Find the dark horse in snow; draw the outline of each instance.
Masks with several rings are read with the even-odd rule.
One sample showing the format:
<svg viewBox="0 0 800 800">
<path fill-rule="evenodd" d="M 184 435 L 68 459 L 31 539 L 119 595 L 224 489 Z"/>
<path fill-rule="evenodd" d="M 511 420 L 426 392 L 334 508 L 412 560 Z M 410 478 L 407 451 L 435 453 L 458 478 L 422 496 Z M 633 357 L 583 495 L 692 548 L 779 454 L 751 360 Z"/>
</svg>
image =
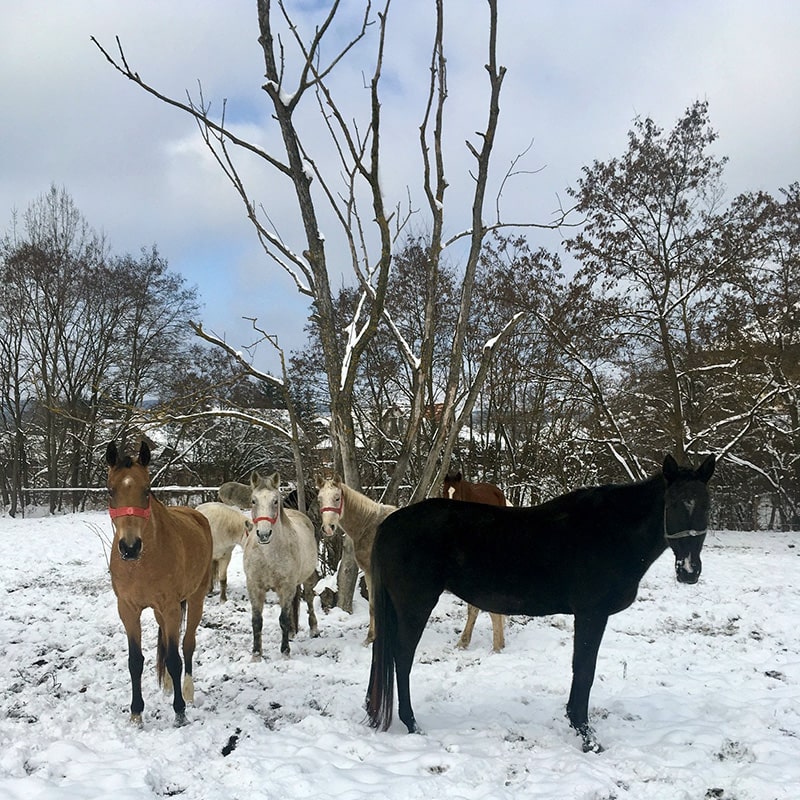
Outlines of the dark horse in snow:
<svg viewBox="0 0 800 800">
<path fill-rule="evenodd" d="M 397 678 L 399 715 L 410 733 L 419 731 L 410 700 L 409 677 L 415 651 L 428 619 L 442 592 L 447 589 L 469 603 L 495 613 L 529 615 L 574 614 L 573 679 L 566 712 L 571 725 L 581 737 L 584 751 L 602 750 L 588 721 L 589 694 L 594 678 L 598 651 L 609 616 L 626 608 L 634 601 L 641 578 L 668 546 L 673 550 L 677 580 L 691 585 L 698 581 L 709 510 L 708 482 L 715 468 L 715 456 L 708 456 L 698 469 L 680 465 L 668 454 L 659 473 L 640 483 L 583 488 L 530 508 L 502 507 L 432 498 L 400 509 L 381 522 L 373 549 L 372 568 L 376 631 L 366 703 L 370 726 L 386 730 L 392 721 L 394 672 Z"/>
</svg>

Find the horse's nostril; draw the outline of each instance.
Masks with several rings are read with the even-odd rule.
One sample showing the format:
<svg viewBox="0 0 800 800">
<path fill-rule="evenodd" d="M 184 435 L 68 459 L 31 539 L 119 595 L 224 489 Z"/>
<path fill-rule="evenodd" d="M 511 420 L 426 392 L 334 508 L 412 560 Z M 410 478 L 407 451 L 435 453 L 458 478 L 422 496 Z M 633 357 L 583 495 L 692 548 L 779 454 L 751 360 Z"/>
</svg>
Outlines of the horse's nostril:
<svg viewBox="0 0 800 800">
<path fill-rule="evenodd" d="M 133 544 L 129 544 L 122 540 L 119 541 L 119 551 L 123 560 L 135 560 L 139 558 L 142 547 L 142 543 L 141 539 L 136 539 Z"/>
</svg>

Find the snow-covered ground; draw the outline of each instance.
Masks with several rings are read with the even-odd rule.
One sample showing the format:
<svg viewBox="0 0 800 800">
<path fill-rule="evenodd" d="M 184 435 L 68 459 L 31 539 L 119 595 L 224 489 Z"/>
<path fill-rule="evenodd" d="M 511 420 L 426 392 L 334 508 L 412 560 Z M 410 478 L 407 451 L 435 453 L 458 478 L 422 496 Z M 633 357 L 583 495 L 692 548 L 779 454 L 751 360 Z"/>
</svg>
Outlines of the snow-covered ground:
<svg viewBox="0 0 800 800">
<path fill-rule="evenodd" d="M 250 621 L 239 548 L 230 567 L 228 604 L 209 598 L 199 632 L 195 666 L 196 704 L 186 709 L 190 724 L 175 729 L 170 701 L 157 689 L 154 670 L 155 622 L 145 611 L 144 729 L 129 724 L 130 687 L 126 644 L 107 570 L 103 543 L 111 532 L 107 514 L 85 514 L 0 521 L 0 797 L 9 800 L 178 797 L 229 800 L 259 798 L 380 798 L 387 800 L 478 798 L 765 800 L 800 797 L 800 534 L 713 532 L 706 541 L 702 582 L 693 588 L 676 584 L 670 557 L 665 554 L 644 578 L 636 604 L 611 619 L 602 647 L 589 711 L 605 753 L 585 755 L 563 716 L 570 681 L 571 617 L 511 618 L 504 653 L 492 654 L 489 615 L 480 615 L 470 651 L 453 649 L 465 619 L 465 606 L 451 595 L 441 598 L 422 640 L 411 676 L 415 712 L 426 735 L 409 736 L 399 720 L 384 734 L 365 726 L 363 706 L 371 652 L 362 645 L 368 620 L 367 603 L 357 596 L 355 614 L 319 612 L 321 637 L 310 639 L 304 617 L 289 659 L 280 656 L 276 606 L 268 607 L 264 626 L 265 660 L 252 663 Z"/>
</svg>

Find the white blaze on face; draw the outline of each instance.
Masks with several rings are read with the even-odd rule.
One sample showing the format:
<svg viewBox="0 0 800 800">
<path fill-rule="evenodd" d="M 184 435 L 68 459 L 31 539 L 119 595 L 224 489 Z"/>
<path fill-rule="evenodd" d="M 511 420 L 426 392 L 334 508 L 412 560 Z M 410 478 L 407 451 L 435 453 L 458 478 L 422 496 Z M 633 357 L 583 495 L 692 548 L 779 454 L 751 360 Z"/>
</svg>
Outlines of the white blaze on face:
<svg viewBox="0 0 800 800">
<path fill-rule="evenodd" d="M 451 486 L 448 490 L 448 495 L 451 500 L 454 498 L 455 491 L 455 487 Z"/>
</svg>

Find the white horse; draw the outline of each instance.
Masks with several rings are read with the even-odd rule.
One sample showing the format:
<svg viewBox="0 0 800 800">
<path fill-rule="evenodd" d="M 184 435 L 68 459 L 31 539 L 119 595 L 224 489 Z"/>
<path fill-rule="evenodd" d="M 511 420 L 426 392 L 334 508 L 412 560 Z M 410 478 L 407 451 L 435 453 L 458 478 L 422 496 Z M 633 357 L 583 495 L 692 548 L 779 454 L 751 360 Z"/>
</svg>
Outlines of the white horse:
<svg viewBox="0 0 800 800">
<path fill-rule="evenodd" d="M 371 555 L 377 528 L 380 522 L 398 508 L 393 505 L 379 503 L 345 485 L 337 475 L 330 478 L 317 478 L 317 499 L 322 520 L 322 531 L 325 536 L 331 536 L 338 527 L 353 540 L 355 558 L 359 568 L 363 571 L 368 590 L 370 614 L 368 634 L 364 644 L 369 645 L 374 639 L 373 595 L 371 581 Z"/>
<path fill-rule="evenodd" d="M 306 515 L 296 510 L 283 507 L 282 496 L 279 489 L 280 477 L 277 472 L 264 479 L 254 471 L 251 476 L 253 529 L 245 537 L 243 564 L 251 605 L 253 637 L 253 660 L 260 660 L 262 653 L 263 608 L 267 591 L 272 590 L 277 594 L 281 611 L 279 620 L 282 633 L 281 652 L 288 656 L 290 652 L 289 639 L 297 631 L 301 584 L 308 611 L 308 622 L 312 637 L 319 635 L 314 607 L 314 586 L 317 580 L 318 549 L 312 523 Z"/>
<path fill-rule="evenodd" d="M 208 519 L 211 530 L 213 544 L 212 567 L 210 592 L 218 580 L 220 588 L 220 603 L 227 601 L 227 571 L 235 545 L 242 545 L 247 532 L 253 528 L 253 523 L 239 511 L 232 507 L 220 502 L 209 502 L 198 505 L 196 509 Z"/>
</svg>

